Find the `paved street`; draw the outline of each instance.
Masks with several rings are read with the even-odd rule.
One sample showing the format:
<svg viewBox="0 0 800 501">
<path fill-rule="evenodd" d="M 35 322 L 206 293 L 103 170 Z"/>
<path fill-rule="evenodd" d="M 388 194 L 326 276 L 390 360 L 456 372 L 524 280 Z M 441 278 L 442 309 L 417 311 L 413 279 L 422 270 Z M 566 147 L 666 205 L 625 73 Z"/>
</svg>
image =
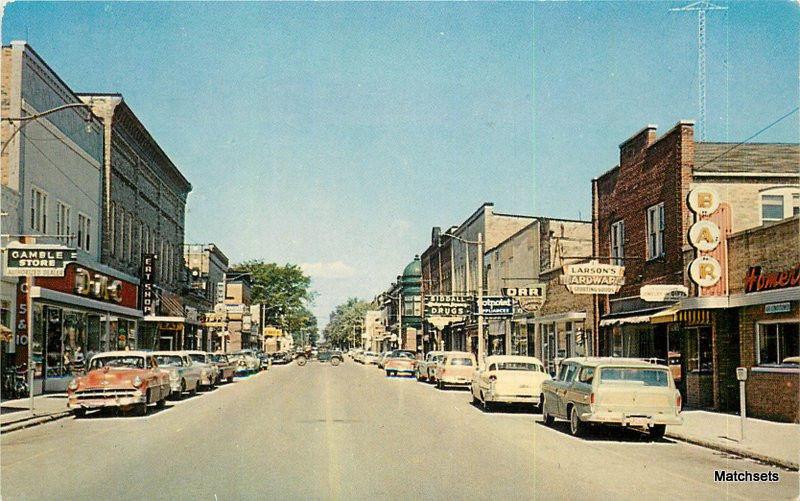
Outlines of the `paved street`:
<svg viewBox="0 0 800 501">
<path fill-rule="evenodd" d="M 538 423 L 538 416 L 516 412 L 485 413 L 470 404 L 467 391 L 441 391 L 409 379 L 385 379 L 380 370 L 348 362 L 338 367 L 313 363 L 305 367 L 282 366 L 200 396 L 169 404 L 167 408 L 143 418 L 103 416 L 64 420 L 2 436 L 2 499 L 27 499 L 364 499 L 431 498 L 436 499 L 620 498 L 765 499 L 794 499 L 798 491 L 798 474 L 780 470 L 780 484 L 714 484 L 714 469 L 768 471 L 772 468 L 670 440 L 652 444 L 626 433 L 580 440 L 568 436 L 565 426 L 551 430 Z"/>
</svg>

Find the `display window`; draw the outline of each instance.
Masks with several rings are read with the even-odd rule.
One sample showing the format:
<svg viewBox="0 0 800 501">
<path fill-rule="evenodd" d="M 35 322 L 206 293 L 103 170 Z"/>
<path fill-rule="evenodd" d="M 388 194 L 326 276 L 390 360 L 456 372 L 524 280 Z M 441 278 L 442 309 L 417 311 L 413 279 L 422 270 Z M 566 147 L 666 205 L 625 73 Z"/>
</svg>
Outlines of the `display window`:
<svg viewBox="0 0 800 501">
<path fill-rule="evenodd" d="M 710 326 L 700 326 L 686 329 L 687 337 L 687 346 L 686 371 L 703 374 L 710 374 L 713 370 L 713 358 L 711 328 Z"/>
<path fill-rule="evenodd" d="M 763 323 L 758 325 L 758 365 L 779 365 L 796 366 L 800 365 L 800 322 L 788 322 L 786 323 Z"/>
</svg>

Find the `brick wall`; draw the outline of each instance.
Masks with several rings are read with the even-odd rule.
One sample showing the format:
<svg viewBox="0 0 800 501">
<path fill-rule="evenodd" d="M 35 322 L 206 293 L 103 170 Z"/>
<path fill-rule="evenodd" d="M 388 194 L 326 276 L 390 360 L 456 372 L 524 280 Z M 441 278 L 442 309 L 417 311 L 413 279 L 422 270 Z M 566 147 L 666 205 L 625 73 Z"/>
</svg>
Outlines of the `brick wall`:
<svg viewBox="0 0 800 501">
<path fill-rule="evenodd" d="M 785 422 L 800 423 L 800 373 L 767 373 L 750 371 L 746 385 L 747 416 Z"/>
<path fill-rule="evenodd" d="M 748 269 L 752 266 L 761 266 L 764 272 L 776 272 L 786 270 L 800 262 L 800 247 L 798 243 L 800 239 L 800 217 L 797 216 L 786 220 L 733 234 L 728 240 L 729 257 L 730 294 L 744 293 L 744 279 Z"/>
</svg>

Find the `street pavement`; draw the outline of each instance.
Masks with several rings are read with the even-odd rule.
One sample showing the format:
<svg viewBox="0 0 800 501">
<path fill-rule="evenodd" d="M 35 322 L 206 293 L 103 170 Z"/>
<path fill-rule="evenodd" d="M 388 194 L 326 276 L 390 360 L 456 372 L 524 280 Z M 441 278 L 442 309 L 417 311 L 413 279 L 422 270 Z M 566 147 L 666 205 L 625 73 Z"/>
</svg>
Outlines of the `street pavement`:
<svg viewBox="0 0 800 501">
<path fill-rule="evenodd" d="M 515 410 L 487 413 L 472 405 L 468 391 L 442 391 L 410 379 L 384 377 L 382 371 L 348 362 L 337 367 L 314 362 L 306 366 L 274 366 L 271 370 L 166 407 L 143 418 L 95 414 L 83 419 L 69 418 L 1 436 L 1 499 L 214 499 L 521 499 L 580 498 L 603 499 L 795 499 L 798 494 L 798 474 L 669 439 L 653 444 L 634 432 L 595 433 L 586 440 L 569 437 L 566 422 L 550 429 L 538 422 L 541 416 Z M 779 483 L 714 483 L 714 470 L 763 472 L 774 471 L 780 475 Z"/>
</svg>

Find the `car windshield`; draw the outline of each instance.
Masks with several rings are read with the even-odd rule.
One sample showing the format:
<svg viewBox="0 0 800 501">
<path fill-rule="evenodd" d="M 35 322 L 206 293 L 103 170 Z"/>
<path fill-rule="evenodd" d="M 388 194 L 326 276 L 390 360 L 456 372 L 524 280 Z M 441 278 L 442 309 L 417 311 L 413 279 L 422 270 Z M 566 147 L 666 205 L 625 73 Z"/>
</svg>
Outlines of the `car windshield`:
<svg viewBox="0 0 800 501">
<path fill-rule="evenodd" d="M 472 360 L 469 358 L 463 357 L 459 357 L 457 358 L 453 358 L 449 359 L 449 363 L 450 365 L 459 366 L 472 366 L 473 364 Z"/>
<path fill-rule="evenodd" d="M 543 372 L 543 370 L 539 364 L 527 362 L 502 362 L 497 364 L 497 370 L 504 371 L 520 371 Z"/>
<path fill-rule="evenodd" d="M 90 369 L 97 369 L 105 367 L 118 368 L 144 368 L 145 366 L 143 357 L 139 356 L 115 356 L 113 357 L 95 357 L 91 360 Z"/>
<path fill-rule="evenodd" d="M 602 368 L 600 378 L 601 382 L 614 383 L 627 383 L 642 384 L 645 386 L 652 386 L 667 387 L 669 383 L 668 374 L 668 370 L 657 369 L 612 367 Z"/>
<path fill-rule="evenodd" d="M 194 361 L 204 363 L 205 361 L 205 355 L 201 354 L 189 354 L 189 357 Z"/>
<path fill-rule="evenodd" d="M 211 360 L 215 362 L 226 362 L 227 360 L 225 355 L 217 354 L 214 354 L 210 355 Z"/>
<path fill-rule="evenodd" d="M 178 355 L 156 355 L 155 357 L 158 365 L 161 367 L 178 367 L 182 366 L 182 358 Z"/>
<path fill-rule="evenodd" d="M 389 355 L 390 358 L 395 358 L 414 359 L 415 357 L 414 353 L 403 351 L 396 351 L 398 352 L 394 352 Z"/>
</svg>

